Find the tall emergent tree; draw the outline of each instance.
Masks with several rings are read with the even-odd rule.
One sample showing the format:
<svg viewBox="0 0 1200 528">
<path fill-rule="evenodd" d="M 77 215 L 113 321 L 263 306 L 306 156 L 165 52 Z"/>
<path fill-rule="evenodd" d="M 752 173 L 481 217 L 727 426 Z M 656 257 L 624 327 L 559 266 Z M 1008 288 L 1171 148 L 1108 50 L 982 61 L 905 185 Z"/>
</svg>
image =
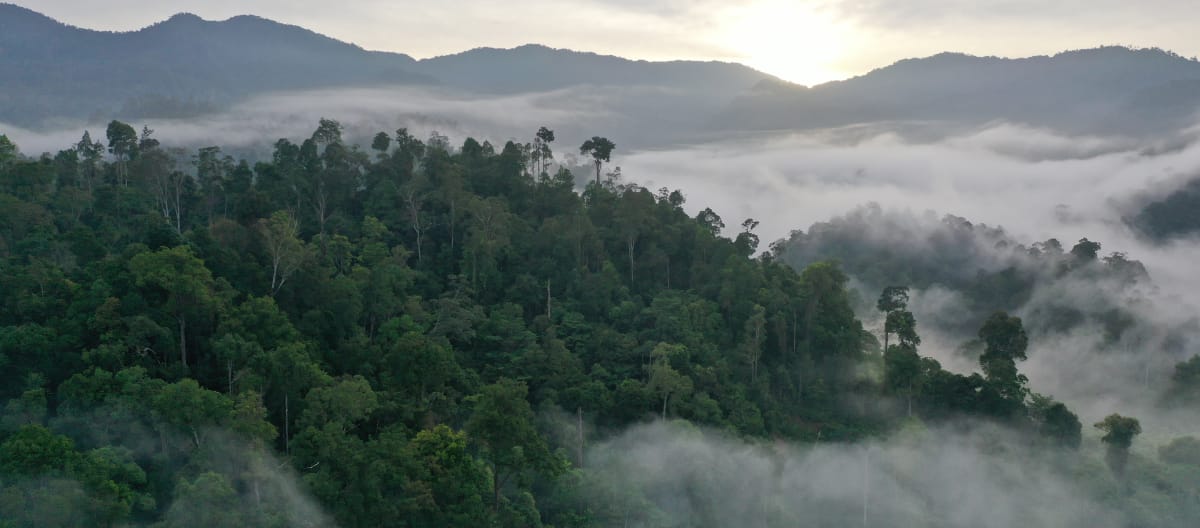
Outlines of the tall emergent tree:
<svg viewBox="0 0 1200 528">
<path fill-rule="evenodd" d="M 610 161 L 612 151 L 615 149 L 615 144 L 606 138 L 598 136 L 594 137 L 586 141 L 580 146 L 580 155 L 589 155 L 593 158 L 596 174 L 596 182 L 598 186 L 601 183 L 600 178 L 602 163 Z"/>
<path fill-rule="evenodd" d="M 886 353 L 888 347 L 889 335 L 896 330 L 889 327 L 890 313 L 905 310 L 909 297 L 908 287 L 904 286 L 888 286 L 882 292 L 880 297 L 877 302 L 877 309 L 885 314 L 884 337 L 884 344 L 883 348 Z"/>
<path fill-rule="evenodd" d="M 1106 445 L 1106 461 L 1113 473 L 1119 478 L 1123 478 L 1128 460 L 1130 447 L 1135 436 L 1141 433 L 1140 422 L 1135 418 L 1122 416 L 1118 414 L 1112 414 L 1093 426 L 1105 433 L 1101 439 Z"/>
<path fill-rule="evenodd" d="M 1025 386 L 1028 379 L 1017 371 L 1016 361 L 1027 359 L 1026 351 L 1028 344 L 1028 339 L 1020 317 L 1010 316 L 1004 312 L 996 312 L 985 321 L 978 334 L 985 347 L 984 351 L 979 360 L 986 380 L 1009 405 L 1015 407 L 1023 402 L 1027 392 Z"/>
<path fill-rule="evenodd" d="M 113 119 L 106 128 L 109 151 L 116 158 L 116 172 L 119 183 L 125 185 L 128 181 L 128 163 L 137 153 L 139 137 L 135 129 L 128 124 Z"/>
</svg>

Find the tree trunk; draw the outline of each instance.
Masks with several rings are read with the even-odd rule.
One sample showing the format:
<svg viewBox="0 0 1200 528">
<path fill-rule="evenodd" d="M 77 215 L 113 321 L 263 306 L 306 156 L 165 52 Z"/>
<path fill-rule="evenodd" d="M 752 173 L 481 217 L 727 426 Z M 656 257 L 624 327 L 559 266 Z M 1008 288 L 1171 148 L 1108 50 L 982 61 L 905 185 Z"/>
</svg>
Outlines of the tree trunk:
<svg viewBox="0 0 1200 528">
<path fill-rule="evenodd" d="M 271 286 L 271 296 L 274 297 L 280 287 L 277 284 L 278 270 L 281 258 L 278 248 L 273 248 L 275 251 L 275 255 L 273 255 Z"/>
<path fill-rule="evenodd" d="M 671 257 L 667 256 L 666 263 L 666 289 L 670 290 L 671 286 L 671 275 L 670 258 Z"/>
<path fill-rule="evenodd" d="M 635 263 L 634 252 L 636 245 L 636 236 L 631 236 L 627 238 L 627 244 L 630 273 L 630 284 L 631 290 L 634 289 L 634 284 L 635 276 L 634 269 Z"/>
<path fill-rule="evenodd" d="M 181 363 L 185 370 L 187 369 L 188 365 L 187 356 L 186 333 L 186 318 L 181 314 L 177 316 L 179 331 L 179 338 Z"/>
<path fill-rule="evenodd" d="M 584 465 L 584 435 L 582 415 L 582 408 L 578 406 L 577 411 L 578 423 L 577 421 L 578 444 L 579 442 L 578 451 L 578 466 L 583 469 Z"/>
<path fill-rule="evenodd" d="M 910 379 L 909 385 L 906 396 L 907 404 L 907 416 L 910 417 L 912 416 L 912 401 L 914 389 L 912 381 Z"/>
<path fill-rule="evenodd" d="M 670 393 L 667 393 L 664 397 L 664 399 L 662 411 L 662 420 L 665 421 L 666 414 L 667 410 L 667 406 L 669 398 Z"/>
<path fill-rule="evenodd" d="M 499 476 L 497 467 L 493 462 L 493 499 L 492 510 L 495 514 L 498 510 L 499 501 L 501 485 L 501 480 Z"/>
<path fill-rule="evenodd" d="M 451 255 L 454 255 L 456 245 L 455 228 L 456 213 L 455 212 L 455 200 L 451 199 L 449 202 L 450 208 L 450 216 L 449 221 L 450 233 L 450 245 Z"/>
</svg>

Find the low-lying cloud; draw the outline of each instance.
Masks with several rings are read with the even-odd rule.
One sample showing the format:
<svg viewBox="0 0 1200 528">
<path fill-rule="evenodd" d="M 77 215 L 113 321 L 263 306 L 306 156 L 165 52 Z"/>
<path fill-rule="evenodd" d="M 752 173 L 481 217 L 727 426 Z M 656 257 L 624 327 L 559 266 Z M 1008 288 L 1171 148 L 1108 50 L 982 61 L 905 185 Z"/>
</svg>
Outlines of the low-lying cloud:
<svg viewBox="0 0 1200 528">
<path fill-rule="evenodd" d="M 1195 322 L 1200 315 L 1200 277 L 1193 272 L 1200 257 L 1200 242 L 1185 239 L 1163 244 L 1146 240 L 1123 222 L 1151 197 L 1160 196 L 1200 173 L 1200 148 L 1191 131 L 1177 137 L 1149 142 L 1127 137 L 1077 137 L 1002 123 L 977 129 L 939 134 L 927 123 L 916 129 L 865 126 L 842 130 L 746 137 L 677 149 L 637 152 L 617 159 L 627 179 L 652 188 L 682 188 L 692 211 L 712 206 L 731 227 L 750 217 L 760 221 L 759 235 L 765 242 L 787 237 L 790 231 L 838 217 L 873 202 L 896 224 L 886 231 L 860 233 L 882 247 L 921 246 L 947 213 L 974 223 L 1003 228 L 1008 237 L 1026 245 L 1056 237 L 1068 249 L 1082 237 L 1103 243 L 1102 255 L 1120 251 L 1145 264 L 1153 283 L 1132 288 L 1080 279 L 1056 281 L 1051 288 L 1037 290 L 1017 315 L 1037 318 L 1038 308 L 1059 302 L 1085 309 L 1100 305 L 1120 306 L 1143 323 L 1115 344 L 1105 343 L 1104 329 L 1094 325 L 1076 328 L 1066 334 L 1042 334 L 1031 342 L 1030 359 L 1020 365 L 1034 390 L 1064 400 L 1087 421 L 1116 411 L 1152 415 L 1176 362 L 1198 353 L 1200 338 Z M 957 352 L 973 333 L 941 334 L 938 329 L 962 325 L 963 299 L 952 290 L 914 291 L 913 309 L 925 342 L 921 350 L 956 371 L 978 370 L 974 360 Z M 961 270 L 969 276 L 979 269 L 995 271 L 1011 264 L 983 246 Z M 873 299 L 878 291 L 862 291 L 862 297 Z"/>
<path fill-rule="evenodd" d="M 603 502 L 600 509 L 628 526 L 775 526 L 1010 527 L 1019 526 L 1112 527 L 1125 526 L 1122 514 L 1090 497 L 1078 484 L 1062 478 L 1054 452 L 1032 450 L 1014 433 L 987 427 L 969 433 L 950 429 L 906 431 L 888 439 L 858 443 L 797 446 L 782 444 L 753 444 L 683 425 L 659 422 L 634 428 L 592 449 L 588 459 L 599 479 L 626 494 L 597 494 Z M 646 503 L 632 501 L 644 496 Z"/>
</svg>

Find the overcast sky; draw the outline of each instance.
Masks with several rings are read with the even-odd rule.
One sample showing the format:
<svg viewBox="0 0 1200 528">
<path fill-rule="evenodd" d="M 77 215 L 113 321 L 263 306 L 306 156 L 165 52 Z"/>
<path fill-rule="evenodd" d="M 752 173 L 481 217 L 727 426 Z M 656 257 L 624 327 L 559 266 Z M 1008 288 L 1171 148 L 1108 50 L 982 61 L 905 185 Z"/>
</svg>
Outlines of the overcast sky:
<svg viewBox="0 0 1200 528">
<path fill-rule="evenodd" d="M 511 2 L 484 0 L 147 0 L 8 0 L 77 26 L 110 30 L 134 30 L 186 10 L 212 20 L 243 14 L 253 14 L 301 26 L 371 49 L 403 52 L 419 58 L 447 54 L 481 46 L 506 47 L 532 43 L 646 59 L 711 59 L 739 61 L 795 82 L 811 84 L 860 74 L 903 58 L 929 55 L 942 51 L 959 51 L 982 55 L 1027 56 L 1108 44 L 1163 47 L 1189 57 L 1200 54 L 1200 38 L 1195 37 L 1195 21 L 1200 19 L 1200 0 L 905 0 L 530 0 Z"/>
</svg>

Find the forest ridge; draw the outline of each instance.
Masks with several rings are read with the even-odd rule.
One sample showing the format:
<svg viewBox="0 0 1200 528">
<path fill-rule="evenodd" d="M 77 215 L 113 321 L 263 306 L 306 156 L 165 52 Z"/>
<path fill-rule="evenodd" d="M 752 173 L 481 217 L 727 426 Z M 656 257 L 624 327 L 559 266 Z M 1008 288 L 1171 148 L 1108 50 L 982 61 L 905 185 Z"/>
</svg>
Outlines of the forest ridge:
<svg viewBox="0 0 1200 528">
<path fill-rule="evenodd" d="M 921 341 L 904 284 L 885 288 L 875 304 L 886 321 L 882 335 L 870 334 L 855 316 L 845 274 L 831 261 L 794 269 L 760 246 L 754 219 L 742 221 L 732 240 L 717 212 L 684 213 L 685 190 L 644 189 L 607 164 L 617 143 L 597 135 L 576 149 L 595 166 L 580 178 L 556 163 L 555 131 L 542 127 L 525 143 L 413 137 L 406 129 L 378 133 L 366 149 L 343 141 L 341 123 L 324 118 L 308 138 L 277 140 L 269 160 L 236 160 L 213 146 L 191 151 L 159 143 L 152 130 L 112 120 L 100 138 L 85 132 L 78 143 L 51 155 L 27 157 L 0 135 L 0 397 L 6 401 L 0 444 L 0 526 L 119 526 L 286 526 L 295 524 L 354 526 L 674 526 L 653 488 L 630 486 L 588 462 L 588 448 L 642 422 L 669 421 L 717 430 L 750 441 L 847 442 L 885 436 L 899 429 L 969 423 L 995 424 L 1015 431 L 1026 457 L 1046 457 L 1090 494 L 1111 497 L 1135 519 L 1186 526 L 1197 482 L 1192 473 L 1171 473 L 1128 450 L 1141 429 L 1137 419 L 1114 414 L 1100 423 L 1105 465 L 1081 447 L 1082 423 L 1066 406 L 1036 393 L 1019 370 L 1029 341 L 1021 318 L 993 312 L 979 329 L 979 373 L 955 374 L 919 352 Z M 1067 272 L 1098 267 L 1097 246 L 1085 240 L 1060 257 Z M 1163 460 L 1196 465 L 1196 440 L 1187 436 L 1164 448 Z M 771 514 L 771 525 L 794 525 L 808 514 L 786 509 Z M 1146 501 L 1165 501 L 1170 507 L 1147 512 Z"/>
</svg>

